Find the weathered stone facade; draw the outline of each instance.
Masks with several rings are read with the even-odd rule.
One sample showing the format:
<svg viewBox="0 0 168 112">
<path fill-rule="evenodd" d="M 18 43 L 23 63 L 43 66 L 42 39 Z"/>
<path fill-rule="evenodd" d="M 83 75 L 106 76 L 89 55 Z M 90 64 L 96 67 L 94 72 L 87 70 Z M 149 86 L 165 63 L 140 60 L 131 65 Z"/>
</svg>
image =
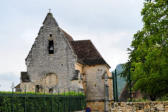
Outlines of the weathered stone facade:
<svg viewBox="0 0 168 112">
<path fill-rule="evenodd" d="M 113 106 L 112 106 L 110 111 L 113 112 L 168 112 L 168 102 L 163 102 L 159 101 L 161 102 L 157 101 L 159 102 L 155 101 L 157 102 L 124 102 L 114 103 Z"/>
<path fill-rule="evenodd" d="M 52 14 L 48 13 L 39 32 L 31 49 L 26 59 L 27 72 L 21 72 L 21 82 L 16 88 L 17 91 L 21 91 L 42 92 L 52 93 L 68 91 L 69 89 L 72 90 L 84 91 L 86 95 L 87 106 L 92 108 L 92 110 L 104 110 L 105 92 L 105 88 L 106 86 L 106 94 L 109 94 L 106 97 L 108 101 L 106 104 L 110 105 L 113 100 L 112 87 L 112 76 L 109 71 L 110 67 L 105 61 L 94 46 L 90 40 L 84 40 L 74 41 L 72 37 L 59 27 Z M 93 107 L 93 106 L 96 102 L 97 107 Z M 108 77 L 106 82 L 104 77 Z"/>
<path fill-rule="evenodd" d="M 80 70 L 80 71 L 83 75 L 83 84 L 86 95 L 87 107 L 89 107 L 93 110 L 92 111 L 98 112 L 102 112 L 104 111 L 105 103 L 105 94 L 104 75 L 108 75 L 109 79 L 108 80 L 109 89 L 108 92 L 109 96 L 108 100 L 108 104 L 109 108 L 111 106 L 113 101 L 112 84 L 112 79 L 109 77 L 112 77 L 112 75 L 109 71 L 108 67 L 105 65 L 86 66 L 83 66 L 78 64 L 77 66 L 76 64 L 76 68 Z"/>
<path fill-rule="evenodd" d="M 47 26 L 44 25 L 41 29 L 41 30 L 33 46 L 31 51 L 30 51 L 29 55 L 26 60 L 27 70 L 28 75 L 29 73 L 30 79 L 30 80 L 34 82 L 42 78 L 46 75 L 50 73 L 55 73 L 55 74 L 58 78 L 58 82 L 57 87 L 60 88 L 71 88 L 70 81 L 71 80 L 73 76 L 75 71 L 74 67 L 75 61 L 76 63 L 76 58 L 72 51 L 69 44 L 68 44 L 67 40 L 64 36 L 64 34 L 61 30 L 60 31 L 58 26 L 51 27 Z M 54 54 L 48 54 L 48 40 L 51 39 L 52 39 L 54 43 Z M 52 37 L 49 36 L 52 35 Z"/>
</svg>

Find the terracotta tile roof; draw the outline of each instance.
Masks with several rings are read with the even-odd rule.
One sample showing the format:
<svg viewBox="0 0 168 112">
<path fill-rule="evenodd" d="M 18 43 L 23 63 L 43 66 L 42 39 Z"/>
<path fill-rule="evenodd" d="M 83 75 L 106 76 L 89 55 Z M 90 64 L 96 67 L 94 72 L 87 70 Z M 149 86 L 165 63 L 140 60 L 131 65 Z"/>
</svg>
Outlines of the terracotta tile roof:
<svg viewBox="0 0 168 112">
<path fill-rule="evenodd" d="M 105 61 L 98 51 L 97 50 L 90 40 L 81 40 L 77 41 L 71 41 L 71 45 L 74 51 L 78 58 L 78 61 L 84 64 L 91 65 L 101 64 L 105 64 L 109 66 L 110 67 Z"/>
</svg>

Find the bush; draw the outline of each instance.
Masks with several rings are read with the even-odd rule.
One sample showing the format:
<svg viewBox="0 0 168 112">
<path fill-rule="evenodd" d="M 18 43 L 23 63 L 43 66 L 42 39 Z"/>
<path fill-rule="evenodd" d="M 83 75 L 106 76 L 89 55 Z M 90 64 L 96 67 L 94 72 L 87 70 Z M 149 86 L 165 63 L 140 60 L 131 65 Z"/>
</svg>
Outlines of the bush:
<svg viewBox="0 0 168 112">
<path fill-rule="evenodd" d="M 83 110 L 85 107 L 85 97 L 83 93 L 68 92 L 57 94 L 53 94 L 35 93 L 18 93 L 4 92 L 0 92 L 0 112 L 26 112 L 24 111 L 29 112 L 54 112 L 58 111 L 63 112 L 72 111 Z"/>
</svg>

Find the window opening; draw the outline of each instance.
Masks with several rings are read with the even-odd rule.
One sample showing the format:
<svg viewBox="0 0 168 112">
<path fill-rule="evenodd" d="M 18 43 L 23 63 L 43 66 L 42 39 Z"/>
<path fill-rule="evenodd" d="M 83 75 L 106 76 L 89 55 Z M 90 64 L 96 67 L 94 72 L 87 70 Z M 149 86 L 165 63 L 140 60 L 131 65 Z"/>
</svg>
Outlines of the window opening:
<svg viewBox="0 0 168 112">
<path fill-rule="evenodd" d="M 53 40 L 49 40 L 48 43 L 48 50 L 49 54 L 54 54 L 54 44 Z"/>
<path fill-rule="evenodd" d="M 41 92 L 39 91 L 40 89 L 40 85 L 36 85 L 35 90 L 35 92 Z"/>
<path fill-rule="evenodd" d="M 50 88 L 49 91 L 49 93 L 53 93 L 53 88 Z"/>
</svg>

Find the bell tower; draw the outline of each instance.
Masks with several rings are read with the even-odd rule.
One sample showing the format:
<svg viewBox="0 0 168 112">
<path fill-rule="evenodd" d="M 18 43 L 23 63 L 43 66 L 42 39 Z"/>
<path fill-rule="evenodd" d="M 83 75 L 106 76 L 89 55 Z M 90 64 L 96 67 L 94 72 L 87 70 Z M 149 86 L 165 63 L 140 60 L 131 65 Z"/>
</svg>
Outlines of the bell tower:
<svg viewBox="0 0 168 112">
<path fill-rule="evenodd" d="M 31 82 L 38 82 L 44 78 L 48 74 L 55 74 L 57 78 L 57 85 L 54 86 L 56 87 L 52 87 L 54 92 L 57 88 L 70 88 L 71 84 L 71 80 L 74 74 L 75 70 L 76 56 L 73 51 L 70 45 L 70 40 L 74 40 L 69 37 L 67 39 L 67 33 L 60 28 L 56 21 L 51 12 L 49 12 L 45 18 L 42 26 L 41 27 L 33 45 L 26 59 L 27 70 L 27 74 Z"/>
</svg>

